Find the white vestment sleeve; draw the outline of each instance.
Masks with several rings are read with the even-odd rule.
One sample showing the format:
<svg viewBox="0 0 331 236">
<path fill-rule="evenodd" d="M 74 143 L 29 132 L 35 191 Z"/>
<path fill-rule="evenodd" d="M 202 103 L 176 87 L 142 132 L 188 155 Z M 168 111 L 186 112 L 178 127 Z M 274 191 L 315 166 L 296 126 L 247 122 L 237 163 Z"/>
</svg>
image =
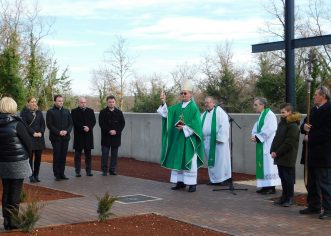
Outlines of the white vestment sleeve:
<svg viewBox="0 0 331 236">
<path fill-rule="evenodd" d="M 216 133 L 217 131 L 216 140 L 223 143 L 225 142 L 228 142 L 229 138 L 229 118 L 228 116 L 223 109 L 218 107 L 217 110 L 218 119 L 217 120 L 217 126 Z"/>
<path fill-rule="evenodd" d="M 168 112 L 167 106 L 165 103 L 162 107 L 162 105 L 157 109 L 157 113 L 159 113 L 162 117 L 167 118 Z"/>
<path fill-rule="evenodd" d="M 275 132 L 277 129 L 277 121 L 276 117 L 272 115 L 273 114 L 269 112 L 266 116 L 264 122 L 264 124 L 261 130 L 258 134 L 255 134 L 256 136 L 262 143 L 271 136 L 275 134 Z"/>
<path fill-rule="evenodd" d="M 192 129 L 189 127 L 185 125 L 184 127 L 183 125 L 183 131 L 186 138 L 190 136 L 194 133 Z"/>
<path fill-rule="evenodd" d="M 252 130 L 251 135 L 254 136 L 257 134 L 257 126 L 258 122 L 256 122 L 253 127 Z"/>
</svg>

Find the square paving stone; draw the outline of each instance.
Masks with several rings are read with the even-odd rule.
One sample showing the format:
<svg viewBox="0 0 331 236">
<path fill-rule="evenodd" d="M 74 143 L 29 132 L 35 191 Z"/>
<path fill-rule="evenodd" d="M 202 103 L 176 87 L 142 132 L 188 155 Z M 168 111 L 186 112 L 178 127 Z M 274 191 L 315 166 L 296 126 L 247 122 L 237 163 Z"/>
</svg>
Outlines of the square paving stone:
<svg viewBox="0 0 331 236">
<path fill-rule="evenodd" d="M 151 201 L 162 200 L 161 198 L 153 197 L 154 196 L 149 196 L 141 194 L 138 194 L 134 195 L 130 195 L 122 196 L 118 197 L 117 203 L 118 202 L 124 204 L 140 203 L 145 202 Z"/>
</svg>

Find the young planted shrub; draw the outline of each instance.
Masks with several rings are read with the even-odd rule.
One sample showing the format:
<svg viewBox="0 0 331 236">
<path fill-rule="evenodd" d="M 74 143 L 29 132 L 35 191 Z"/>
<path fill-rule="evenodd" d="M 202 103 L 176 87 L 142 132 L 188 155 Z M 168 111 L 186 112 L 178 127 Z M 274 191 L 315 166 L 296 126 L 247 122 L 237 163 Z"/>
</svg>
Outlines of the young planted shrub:
<svg viewBox="0 0 331 236">
<path fill-rule="evenodd" d="M 28 196 L 27 195 L 27 194 L 24 190 L 23 188 L 20 194 L 20 201 L 21 203 L 26 201 Z"/>
<path fill-rule="evenodd" d="M 20 229 L 23 231 L 27 232 L 31 232 L 35 226 L 40 217 L 40 210 L 45 206 L 42 204 L 40 204 L 36 201 L 31 201 L 21 208 L 18 214 L 14 214 L 14 211 L 11 211 L 13 223 Z"/>
<path fill-rule="evenodd" d="M 107 220 L 112 213 L 111 214 L 111 209 L 113 205 L 113 203 L 119 198 L 112 196 L 110 196 L 107 191 L 102 198 L 97 196 L 98 204 L 98 206 L 97 211 L 99 220 L 102 221 L 102 222 Z"/>
</svg>

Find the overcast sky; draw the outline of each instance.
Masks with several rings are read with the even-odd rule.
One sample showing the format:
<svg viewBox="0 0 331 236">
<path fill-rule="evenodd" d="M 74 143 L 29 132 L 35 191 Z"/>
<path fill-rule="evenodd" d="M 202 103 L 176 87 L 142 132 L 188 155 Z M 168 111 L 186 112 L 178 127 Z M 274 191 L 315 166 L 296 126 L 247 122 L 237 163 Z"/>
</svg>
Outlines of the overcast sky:
<svg viewBox="0 0 331 236">
<path fill-rule="evenodd" d="M 42 41 L 51 49 L 61 68 L 69 67 L 73 90 L 74 94 L 91 94 L 91 71 L 99 67 L 102 63 L 105 51 L 109 49 L 118 35 L 126 40 L 129 51 L 135 58 L 134 69 L 138 75 L 167 74 L 175 69 L 177 65 L 190 64 L 199 64 L 203 56 L 219 45 L 229 41 L 232 45 L 235 62 L 247 66 L 252 60 L 251 45 L 265 40 L 259 31 L 269 17 L 264 8 L 267 0 L 117 0 L 39 0 L 40 14 L 47 18 L 54 19 L 53 32 Z"/>
</svg>

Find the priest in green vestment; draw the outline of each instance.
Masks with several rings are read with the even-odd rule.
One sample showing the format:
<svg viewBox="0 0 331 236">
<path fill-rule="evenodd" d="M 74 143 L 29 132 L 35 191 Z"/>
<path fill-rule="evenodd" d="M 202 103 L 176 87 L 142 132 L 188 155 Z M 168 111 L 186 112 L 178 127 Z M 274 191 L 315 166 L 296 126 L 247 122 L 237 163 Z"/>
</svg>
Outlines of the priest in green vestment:
<svg viewBox="0 0 331 236">
<path fill-rule="evenodd" d="M 276 132 L 277 128 L 277 119 L 275 115 L 267 106 L 267 99 L 258 97 L 254 99 L 254 103 L 253 107 L 256 112 L 260 114 L 258 120 L 254 125 L 252 132 L 251 141 L 256 142 L 256 173 L 257 185 L 260 189 L 255 192 L 263 194 L 272 194 L 276 193 L 275 186 L 280 185 L 281 183 L 278 173 L 278 170 L 270 153 L 270 148 Z"/>
<path fill-rule="evenodd" d="M 162 104 L 157 111 L 162 117 L 162 140 L 161 161 L 161 166 L 171 169 L 171 175 L 170 182 L 177 184 L 170 189 L 175 190 L 184 189 L 188 185 L 189 187 L 188 192 L 196 192 L 197 176 L 197 169 L 203 165 L 204 151 L 202 136 L 202 132 L 200 116 L 200 111 L 192 98 L 193 94 L 193 86 L 189 80 L 185 80 L 181 86 L 181 97 L 182 101 L 172 106 L 167 107 L 165 94 L 162 91 L 160 98 Z"/>
<path fill-rule="evenodd" d="M 232 177 L 231 168 L 231 158 L 230 147 L 229 143 L 230 129 L 229 116 L 220 106 L 216 106 L 216 99 L 208 95 L 205 99 L 205 105 L 206 111 L 201 115 L 202 125 L 202 129 L 204 140 L 205 156 L 208 161 L 208 171 L 210 182 L 207 184 L 212 185 L 219 185 L 223 184 Z"/>
</svg>

